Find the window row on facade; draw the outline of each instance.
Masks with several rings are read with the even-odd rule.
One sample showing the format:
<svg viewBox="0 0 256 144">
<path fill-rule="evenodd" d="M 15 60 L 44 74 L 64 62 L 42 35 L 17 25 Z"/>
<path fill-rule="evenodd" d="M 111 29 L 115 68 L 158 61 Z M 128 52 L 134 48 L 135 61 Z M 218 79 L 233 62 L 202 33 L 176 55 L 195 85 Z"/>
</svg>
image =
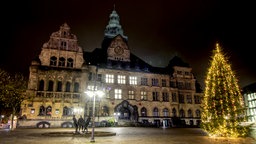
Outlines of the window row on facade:
<svg viewBox="0 0 256 144">
<path fill-rule="evenodd" d="M 162 109 L 162 111 L 158 110 L 160 109 L 156 107 L 152 109 L 152 116 L 155 117 L 161 117 L 159 116 L 166 117 L 187 117 L 195 117 L 199 118 L 201 117 L 201 113 L 199 109 L 195 110 L 194 112 L 190 109 L 189 109 L 186 111 L 182 109 L 181 108 L 177 114 L 177 112 L 176 108 L 173 108 L 171 111 L 167 108 Z M 39 116 L 51 116 L 52 114 L 52 108 L 51 106 L 45 107 L 44 106 L 40 106 L 39 111 Z M 69 107 L 65 106 L 62 111 L 62 116 L 70 116 L 74 115 L 76 111 L 73 107 Z M 96 115 L 106 116 L 110 116 L 107 105 L 106 107 L 105 105 L 103 108 L 102 106 L 102 113 L 97 112 L 98 110 L 97 108 L 96 110 Z M 146 117 L 150 116 L 147 111 L 149 111 L 144 107 L 142 107 L 140 111 L 140 116 L 142 117 Z M 59 109 L 55 109 L 55 115 L 61 114 Z M 35 113 L 35 109 L 31 109 L 31 114 L 33 114 Z M 90 113 L 91 115 L 91 112 Z"/>
<path fill-rule="evenodd" d="M 114 74 L 105 74 L 103 78 L 103 75 L 98 73 L 95 79 L 93 73 L 90 73 L 89 75 L 89 79 L 90 81 L 94 80 L 107 83 L 110 84 L 123 84 L 136 85 L 151 86 L 155 86 L 160 87 L 158 86 L 164 87 L 168 87 L 168 86 L 181 89 L 185 89 L 190 90 L 192 89 L 191 82 L 187 81 L 188 82 L 180 82 L 172 81 L 168 82 L 168 79 L 149 78 L 145 77 L 141 77 L 139 82 L 139 80 L 138 77 L 134 76 L 118 75 L 115 76 Z M 168 84 L 169 82 L 169 86 Z"/>
<path fill-rule="evenodd" d="M 58 60 L 57 57 L 53 56 L 50 58 L 50 66 L 53 66 L 66 67 L 72 68 L 74 64 L 74 60 L 72 58 L 68 58 L 67 61 L 64 57 L 60 57 Z"/>
<path fill-rule="evenodd" d="M 110 96 L 109 92 L 106 92 L 106 96 L 107 98 L 120 99 L 124 99 L 124 95 L 127 96 L 129 96 L 125 98 L 131 100 L 135 99 L 137 100 L 139 99 L 145 101 L 149 100 L 156 101 L 160 101 L 167 102 L 171 101 L 173 102 L 186 103 L 184 102 L 191 104 L 193 103 L 193 99 L 195 104 L 200 104 L 201 102 L 200 96 L 196 95 L 194 95 L 194 100 L 190 94 L 186 95 L 179 93 L 177 96 L 177 93 L 173 92 L 171 94 L 171 100 L 170 97 L 169 92 L 163 92 L 155 91 L 151 92 L 151 96 L 153 96 L 149 98 L 149 94 L 150 92 L 143 90 L 140 91 L 140 93 L 141 94 L 136 94 L 135 90 L 128 90 L 128 92 L 123 94 L 123 90 L 121 89 L 116 88 L 115 90 L 114 88 L 114 97 L 110 97 Z M 41 91 L 45 91 L 64 92 L 79 92 L 79 83 L 77 82 L 74 83 L 72 87 L 71 84 L 71 82 L 66 82 L 64 86 L 62 82 L 63 81 L 58 81 L 55 85 L 54 82 L 55 81 L 49 80 L 47 85 L 46 85 L 44 80 L 40 80 L 39 82 L 39 86 L 38 90 Z"/>
<path fill-rule="evenodd" d="M 151 92 L 151 98 L 149 98 L 148 92 L 143 90 L 140 91 L 140 98 L 138 97 L 136 97 L 135 91 L 131 90 L 128 90 L 128 95 L 127 99 L 131 100 L 135 99 L 137 100 L 139 99 L 145 101 L 151 100 L 152 101 L 158 101 L 169 102 L 169 101 L 181 103 L 185 103 L 192 104 L 193 102 L 192 95 L 187 95 L 181 94 L 171 93 L 171 100 L 168 92 L 162 92 L 160 96 L 160 92 L 155 91 Z M 122 89 L 114 89 L 114 99 L 123 99 Z M 201 99 L 199 95 L 194 95 L 194 102 L 195 104 L 199 104 L 201 103 Z M 125 95 L 127 95 L 126 93 Z"/>
<path fill-rule="evenodd" d="M 67 92 L 79 92 L 79 84 L 80 83 L 76 82 L 72 85 L 72 83 L 70 82 L 66 82 L 64 85 L 62 81 L 58 81 L 56 84 L 54 81 L 50 80 L 46 84 L 44 80 L 40 80 L 39 83 L 39 85 L 38 90 L 41 91 L 51 91 L 64 92 L 62 91 Z"/>
</svg>

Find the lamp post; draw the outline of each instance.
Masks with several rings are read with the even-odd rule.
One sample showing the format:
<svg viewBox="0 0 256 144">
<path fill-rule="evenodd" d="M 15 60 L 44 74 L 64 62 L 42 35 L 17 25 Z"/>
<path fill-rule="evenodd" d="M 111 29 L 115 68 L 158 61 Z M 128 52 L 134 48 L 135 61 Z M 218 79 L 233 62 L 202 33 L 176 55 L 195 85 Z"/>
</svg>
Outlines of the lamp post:
<svg viewBox="0 0 256 144">
<path fill-rule="evenodd" d="M 90 142 L 95 142 L 94 136 L 95 122 L 95 106 L 96 96 L 102 97 L 104 95 L 103 91 L 95 91 L 95 89 L 92 91 L 88 91 L 84 93 L 86 93 L 90 96 L 94 97 L 93 98 L 93 105 L 92 120 L 92 129 Z"/>
</svg>

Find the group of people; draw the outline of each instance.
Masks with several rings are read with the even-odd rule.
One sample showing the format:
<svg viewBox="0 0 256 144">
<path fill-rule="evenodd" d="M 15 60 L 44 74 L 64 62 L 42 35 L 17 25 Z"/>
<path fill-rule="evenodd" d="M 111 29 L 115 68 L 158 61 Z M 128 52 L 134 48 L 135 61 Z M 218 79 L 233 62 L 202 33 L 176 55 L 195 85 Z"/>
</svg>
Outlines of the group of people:
<svg viewBox="0 0 256 144">
<path fill-rule="evenodd" d="M 90 116 L 88 117 L 86 121 L 84 120 L 82 116 L 79 116 L 81 117 L 77 120 L 75 116 L 74 114 L 73 117 L 73 122 L 75 129 L 76 134 L 78 131 L 79 133 L 81 129 L 83 133 L 85 130 L 88 132 L 88 129 L 87 128 L 89 124 L 91 119 Z"/>
</svg>

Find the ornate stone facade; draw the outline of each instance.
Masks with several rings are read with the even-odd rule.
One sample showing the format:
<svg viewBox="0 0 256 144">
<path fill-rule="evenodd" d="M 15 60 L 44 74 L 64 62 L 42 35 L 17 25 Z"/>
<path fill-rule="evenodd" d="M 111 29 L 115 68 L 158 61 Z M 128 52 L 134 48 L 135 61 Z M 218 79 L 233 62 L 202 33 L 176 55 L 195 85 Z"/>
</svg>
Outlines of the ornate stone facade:
<svg viewBox="0 0 256 144">
<path fill-rule="evenodd" d="M 100 90 L 104 92 L 103 98 L 96 96 L 95 103 L 95 121 L 98 122 L 114 119 L 120 124 L 128 122 L 135 123 L 139 122 L 152 125 L 168 127 L 183 124 L 197 126 L 200 122 L 200 101 L 202 94 L 197 88 L 197 84 L 192 72 L 192 69 L 178 57 L 174 57 L 166 68 L 153 67 L 131 53 L 128 46 L 128 37 L 123 35 L 123 31 L 119 22 L 119 17 L 114 9 L 110 16 L 110 21 L 106 28 L 104 38 L 101 49 L 96 49 L 92 52 L 83 52 L 81 47 L 78 45 L 76 36 L 71 33 L 69 26 L 65 23 L 60 27 L 59 31 L 55 32 L 50 36 L 50 40 L 43 45 L 39 58 L 31 62 L 28 88 L 27 93 L 27 98 L 22 105 L 22 115 L 27 118 L 20 121 L 18 126 L 25 127 L 63 127 L 72 126 L 72 115 L 78 116 L 81 115 L 85 117 L 92 115 L 92 104 L 93 100 L 87 92 Z"/>
</svg>

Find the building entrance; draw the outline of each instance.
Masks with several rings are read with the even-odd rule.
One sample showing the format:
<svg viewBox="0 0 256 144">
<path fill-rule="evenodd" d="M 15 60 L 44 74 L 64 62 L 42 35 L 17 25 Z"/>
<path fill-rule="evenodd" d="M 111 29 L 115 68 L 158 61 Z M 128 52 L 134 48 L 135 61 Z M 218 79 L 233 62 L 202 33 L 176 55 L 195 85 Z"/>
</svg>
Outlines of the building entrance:
<svg viewBox="0 0 256 144">
<path fill-rule="evenodd" d="M 120 114 L 118 118 L 122 120 L 128 120 L 137 122 L 138 120 L 138 115 L 137 106 L 134 106 L 132 105 L 127 101 L 126 100 L 122 102 L 115 107 L 115 113 L 119 113 Z"/>
</svg>

